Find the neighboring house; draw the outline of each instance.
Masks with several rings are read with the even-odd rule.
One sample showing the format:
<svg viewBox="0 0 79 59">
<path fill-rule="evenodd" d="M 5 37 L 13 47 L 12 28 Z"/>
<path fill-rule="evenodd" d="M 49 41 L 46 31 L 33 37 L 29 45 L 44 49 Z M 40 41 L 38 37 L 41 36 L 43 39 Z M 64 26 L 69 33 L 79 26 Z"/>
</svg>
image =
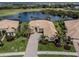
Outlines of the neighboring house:
<svg viewBox="0 0 79 59">
<path fill-rule="evenodd" d="M 56 32 L 57 32 L 53 23 L 53 22 L 46 20 L 34 20 L 30 22 L 29 25 L 32 30 L 32 32 L 44 33 L 43 34 L 45 35 L 43 36 L 48 36 L 49 37 L 49 42 L 50 41 L 53 41 L 54 40 L 55 35 L 56 37 Z M 50 39 L 50 38 L 54 38 L 52 39 Z"/>
<path fill-rule="evenodd" d="M 74 39 L 77 40 L 79 40 L 79 20 L 68 20 L 70 21 L 65 21 L 65 25 L 67 29 L 67 36 L 69 36 Z"/>
<path fill-rule="evenodd" d="M 79 57 L 79 19 L 76 20 L 73 20 L 65 21 L 65 25 L 67 29 L 67 31 L 66 35 L 71 37 L 71 39 L 73 42 L 75 48 L 78 54 Z"/>
<path fill-rule="evenodd" d="M 6 20 L 1 20 L 0 23 L 0 28 L 1 34 L 4 30 L 5 31 L 7 36 L 15 36 L 17 34 L 15 33 L 19 26 L 19 21 L 10 20 L 4 19 Z"/>
</svg>

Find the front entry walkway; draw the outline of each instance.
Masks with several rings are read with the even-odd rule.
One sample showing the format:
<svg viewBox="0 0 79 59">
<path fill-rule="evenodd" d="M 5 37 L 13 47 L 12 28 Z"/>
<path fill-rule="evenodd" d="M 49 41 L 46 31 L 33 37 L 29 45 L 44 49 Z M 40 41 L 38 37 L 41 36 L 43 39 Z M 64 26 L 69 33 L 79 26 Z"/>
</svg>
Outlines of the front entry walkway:
<svg viewBox="0 0 79 59">
<path fill-rule="evenodd" d="M 39 33 L 35 33 L 31 35 L 29 39 L 28 44 L 26 48 L 26 51 L 24 56 L 27 57 L 37 57 L 38 53 L 37 55 L 38 49 L 38 44 L 41 34 Z"/>
</svg>

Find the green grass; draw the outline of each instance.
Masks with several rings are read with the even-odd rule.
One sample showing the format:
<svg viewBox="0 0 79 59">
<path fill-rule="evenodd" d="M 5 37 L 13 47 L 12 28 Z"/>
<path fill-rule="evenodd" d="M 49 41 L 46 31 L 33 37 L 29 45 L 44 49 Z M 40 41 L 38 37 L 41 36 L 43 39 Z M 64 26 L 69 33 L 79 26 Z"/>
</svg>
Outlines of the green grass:
<svg viewBox="0 0 79 59">
<path fill-rule="evenodd" d="M 7 43 L 6 38 L 3 43 L 5 44 L 1 47 L 0 48 L 0 53 L 11 52 L 18 52 L 25 51 L 25 50 L 27 43 L 27 39 L 22 37 L 18 38 L 12 41 L 8 42 Z"/>
<path fill-rule="evenodd" d="M 53 43 L 49 43 L 45 45 L 40 43 L 39 42 L 38 50 L 41 51 L 64 51 L 75 52 L 75 50 L 73 46 L 72 46 L 70 50 L 65 50 L 63 46 L 59 48 L 56 47 Z"/>
<path fill-rule="evenodd" d="M 41 55 L 43 54 L 37 56 L 42 57 L 78 57 L 76 56 L 68 55 L 70 56 L 64 55 Z"/>
<path fill-rule="evenodd" d="M 44 9 L 42 8 L 38 9 L 40 8 L 36 9 L 10 9 L 4 10 L 0 10 L 0 16 L 4 16 L 11 15 L 22 12 L 27 12 L 40 11 Z"/>
<path fill-rule="evenodd" d="M 0 10 L 0 16 L 4 16 L 11 15 L 22 12 L 27 12 L 40 11 L 48 9 L 47 10 L 49 9 L 50 10 L 54 9 L 52 10 L 56 10 L 60 8 L 33 8 L 35 9 L 31 8 L 33 9 L 8 9 Z M 64 8 L 64 11 L 68 11 L 79 12 L 79 11 L 78 11 L 74 10 L 76 11 L 72 10 L 65 10 Z M 62 8 L 61 7 L 61 9 L 62 9 Z"/>
</svg>

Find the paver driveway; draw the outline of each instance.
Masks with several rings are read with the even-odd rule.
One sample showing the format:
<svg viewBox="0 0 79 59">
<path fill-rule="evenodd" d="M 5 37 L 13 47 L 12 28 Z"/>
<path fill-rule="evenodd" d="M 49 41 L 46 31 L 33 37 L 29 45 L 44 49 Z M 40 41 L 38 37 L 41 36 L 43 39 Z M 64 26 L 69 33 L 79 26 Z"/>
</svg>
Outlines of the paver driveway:
<svg viewBox="0 0 79 59">
<path fill-rule="evenodd" d="M 36 57 L 37 56 L 38 48 L 38 44 L 41 34 L 40 33 L 36 33 L 36 32 L 30 36 L 27 47 L 26 46 L 26 51 L 24 56 L 27 57 Z"/>
</svg>

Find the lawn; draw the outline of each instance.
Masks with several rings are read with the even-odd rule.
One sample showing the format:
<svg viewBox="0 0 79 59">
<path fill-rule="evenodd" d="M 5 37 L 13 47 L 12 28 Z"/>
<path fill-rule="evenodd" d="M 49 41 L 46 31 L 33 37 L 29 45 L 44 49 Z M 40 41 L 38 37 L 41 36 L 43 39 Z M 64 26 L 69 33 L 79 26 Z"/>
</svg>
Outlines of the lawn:
<svg viewBox="0 0 79 59">
<path fill-rule="evenodd" d="M 33 8 L 35 9 L 32 8 L 30 9 L 8 9 L 0 10 L 0 16 L 4 16 L 11 15 L 22 12 L 27 12 L 40 11 L 48 9 L 47 10 L 49 9 L 50 10 L 54 9 L 52 10 L 59 10 L 59 8 Z M 70 10 L 66 10 L 62 9 L 65 11 L 68 11 L 79 12 L 79 11 Z M 61 10 L 61 9 L 60 8 L 60 10 Z"/>
<path fill-rule="evenodd" d="M 45 45 L 40 43 L 39 42 L 38 49 L 40 51 L 65 51 L 69 52 L 67 51 L 71 52 L 75 52 L 74 46 L 72 46 L 70 50 L 65 50 L 63 46 L 59 48 L 56 47 L 53 43 L 49 43 Z"/>
<path fill-rule="evenodd" d="M 76 56 L 68 55 L 70 56 L 64 55 L 41 55 L 43 54 L 37 56 L 42 57 L 78 57 Z"/>
<path fill-rule="evenodd" d="M 0 16 L 4 16 L 11 15 L 22 12 L 27 12 L 40 11 L 44 9 L 42 8 L 38 9 L 40 8 L 36 9 L 10 9 L 4 10 L 0 10 Z"/>
<path fill-rule="evenodd" d="M 22 37 L 18 37 L 20 38 L 16 38 L 15 40 L 9 42 L 5 40 L 7 39 L 5 39 L 3 43 L 5 44 L 1 47 L 0 48 L 0 53 L 11 52 L 18 52 L 25 51 L 25 50 L 27 43 L 27 39 Z"/>
</svg>

